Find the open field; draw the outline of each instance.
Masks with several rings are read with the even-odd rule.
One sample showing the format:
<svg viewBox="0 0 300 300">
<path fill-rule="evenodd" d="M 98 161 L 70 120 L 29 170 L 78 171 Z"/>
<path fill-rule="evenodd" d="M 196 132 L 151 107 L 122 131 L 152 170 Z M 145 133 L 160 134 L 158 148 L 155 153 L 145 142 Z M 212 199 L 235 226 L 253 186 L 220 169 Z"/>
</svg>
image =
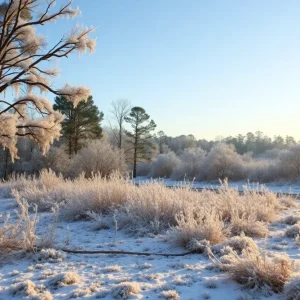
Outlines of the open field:
<svg viewBox="0 0 300 300">
<path fill-rule="evenodd" d="M 246 192 L 240 196 L 237 190 L 222 186 L 218 193 L 210 191 L 195 192 L 188 187 L 169 189 L 161 184 L 152 182 L 139 187 L 115 174 L 106 180 L 95 175 L 92 179 L 78 178 L 73 181 L 65 180 L 48 171 L 43 171 L 40 178 L 27 179 L 23 177 L 0 185 L 0 209 L 2 216 L 0 226 L 0 299 L 63 299 L 78 298 L 95 299 L 99 298 L 114 299 L 229 299 L 300 299 L 299 283 L 300 259 L 299 245 L 300 225 L 300 209 L 298 200 L 287 197 L 278 198 L 275 194 L 266 190 Z M 151 255 L 80 254 L 64 253 L 65 248 L 76 250 L 121 251 L 146 252 Z M 156 254 L 168 254 L 185 253 L 190 251 L 194 252 L 184 256 L 161 256 Z M 18 202 L 22 209 L 21 214 L 17 215 Z M 5 223 L 6 214 L 10 214 L 10 219 Z M 29 204 L 29 216 L 27 210 L 25 199 Z M 38 212 L 33 211 L 37 203 Z"/>
</svg>

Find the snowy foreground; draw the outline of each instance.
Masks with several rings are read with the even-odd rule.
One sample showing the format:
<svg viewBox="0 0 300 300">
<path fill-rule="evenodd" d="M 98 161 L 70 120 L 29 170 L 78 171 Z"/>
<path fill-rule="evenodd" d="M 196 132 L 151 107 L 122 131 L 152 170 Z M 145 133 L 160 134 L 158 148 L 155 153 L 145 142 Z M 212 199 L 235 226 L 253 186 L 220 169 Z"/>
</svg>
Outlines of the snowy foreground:
<svg viewBox="0 0 300 300">
<path fill-rule="evenodd" d="M 93 299 L 102 298 L 106 299 L 125 298 L 124 288 L 129 287 L 134 292 L 129 295 L 129 299 L 220 299 L 227 300 L 238 299 L 242 300 L 255 299 L 285 299 L 285 295 L 279 294 L 263 295 L 259 292 L 249 292 L 236 283 L 228 279 L 226 274 L 213 267 L 211 262 L 204 254 L 192 254 L 181 257 L 144 256 L 126 255 L 100 255 L 66 254 L 49 250 L 35 254 L 23 253 L 6 254 L 0 262 L 0 299 L 61 299 L 80 298 Z M 113 228 L 107 229 L 95 230 L 95 224 L 91 221 L 84 221 L 70 222 L 58 221 L 57 228 L 57 239 L 56 248 L 65 246 L 70 249 L 138 251 L 161 253 L 181 253 L 187 251 L 181 248 L 175 248 L 167 242 L 163 236 L 133 237 L 122 231 L 117 231 Z M 295 240 L 284 236 L 284 232 L 289 225 L 276 222 L 269 226 L 270 233 L 267 240 L 261 239 L 255 239 L 261 249 L 265 247 L 272 252 L 286 252 L 295 262 L 300 261 L 300 252 Z M 14 217 L 15 199 L 0 199 L 0 212 L 4 215 L 9 212 Z M 48 225 L 52 223 L 52 217 L 50 213 L 39 213 L 38 234 L 46 231 Z M 280 218 L 289 215 L 299 214 L 300 210 L 295 207 L 281 212 Z M 27 290 L 22 289 L 16 284 L 23 282 L 26 286 Z M 64 273 L 66 277 L 62 279 Z"/>
<path fill-rule="evenodd" d="M 250 190 L 256 190 L 262 188 L 260 187 L 265 187 L 269 190 L 275 193 L 280 193 L 296 195 L 300 194 L 300 183 L 292 183 L 283 181 L 281 182 L 274 182 L 262 184 L 256 183 L 255 182 L 239 181 L 234 182 L 230 181 L 232 182 L 228 182 L 228 186 L 232 188 L 236 188 L 240 191 L 243 191 L 245 185 Z M 181 181 L 177 181 L 167 178 L 163 178 L 159 179 L 152 179 L 162 183 L 169 187 L 171 187 L 189 184 L 194 188 L 198 188 L 203 189 L 207 188 L 212 189 L 210 188 L 216 189 L 220 187 L 222 183 L 216 182 L 213 183 L 209 182 L 201 182 L 193 181 L 195 182 Z M 151 180 L 148 177 L 140 176 L 133 181 L 138 184 L 142 184 Z"/>
</svg>

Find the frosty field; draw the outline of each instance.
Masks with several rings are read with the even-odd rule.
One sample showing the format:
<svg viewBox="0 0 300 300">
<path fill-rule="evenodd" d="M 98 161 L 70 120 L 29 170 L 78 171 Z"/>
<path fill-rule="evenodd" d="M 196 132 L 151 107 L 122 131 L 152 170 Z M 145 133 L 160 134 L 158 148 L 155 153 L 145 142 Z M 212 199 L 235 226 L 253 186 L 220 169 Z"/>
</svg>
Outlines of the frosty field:
<svg viewBox="0 0 300 300">
<path fill-rule="evenodd" d="M 0 188 L 1 193 L 0 210 L 2 216 L 0 225 L 0 299 L 66 299 L 75 298 L 98 299 L 230 299 L 300 299 L 299 282 L 300 261 L 299 240 L 300 227 L 297 223 L 300 219 L 299 201 L 291 198 L 278 198 L 268 191 L 265 195 L 257 195 L 253 192 L 237 199 L 236 191 L 223 187 L 219 194 L 210 191 L 196 192 L 183 188 L 174 191 L 159 184 L 150 183 L 140 187 L 116 178 L 106 180 L 98 178 L 87 180 L 82 177 L 71 183 L 49 173 L 43 173 L 40 179 L 30 180 L 23 179 L 4 184 Z M 5 216 L 10 213 L 9 225 L 16 221 L 17 202 L 12 196 L 8 197 L 8 191 L 11 187 L 19 190 L 19 197 L 29 202 L 29 194 L 32 200 L 31 205 L 38 204 L 44 209 L 37 212 L 38 220 L 35 234 L 38 238 L 35 242 L 38 248 L 25 251 L 21 249 L 4 249 L 5 236 L 1 232 L 8 224 L 4 224 Z M 102 250 L 176 254 L 196 250 L 191 254 L 178 257 L 153 255 L 71 254 L 58 250 L 65 248 L 75 250 Z M 203 200 L 212 202 L 211 207 L 218 209 L 220 203 L 227 203 L 228 207 L 222 211 L 223 219 L 210 219 L 209 214 L 214 215 L 214 211 L 203 210 L 201 223 L 194 214 L 202 210 L 195 203 Z M 186 219 L 175 218 L 174 223 L 171 218 L 176 209 L 170 211 L 171 201 L 170 196 L 174 196 L 179 193 L 186 206 L 182 206 Z M 235 281 L 232 274 L 237 270 L 243 278 L 248 267 L 252 275 L 246 278 L 246 282 L 239 283 Z M 51 212 L 51 203 L 60 204 L 59 214 Z M 245 210 L 237 223 L 234 210 Z M 74 205 L 75 196 L 82 202 L 82 206 Z M 252 267 L 250 254 L 255 256 L 255 268 Z M 187 211 L 195 207 L 193 220 Z M 235 258 L 244 256 L 245 260 L 239 264 Z M 22 234 L 12 238 L 19 239 L 21 246 L 23 237 Z M 137 220 L 137 212 L 141 215 L 145 222 Z M 277 278 L 281 278 L 279 283 L 274 283 L 273 273 Z M 253 201 L 252 205 L 242 206 L 243 202 Z M 257 201 L 264 203 L 265 211 Z M 156 218 L 151 214 L 154 206 Z M 31 219 L 35 214 L 31 208 Z M 237 207 L 229 208 L 235 202 Z M 252 209 L 251 216 L 245 217 Z M 253 239 L 244 236 L 242 231 Z M 224 216 L 225 211 L 231 218 Z M 256 204 L 261 214 L 255 209 Z M 260 234 L 260 229 L 267 234 Z M 125 210 L 129 213 L 129 220 Z M 222 232 L 220 237 L 219 227 Z"/>
</svg>

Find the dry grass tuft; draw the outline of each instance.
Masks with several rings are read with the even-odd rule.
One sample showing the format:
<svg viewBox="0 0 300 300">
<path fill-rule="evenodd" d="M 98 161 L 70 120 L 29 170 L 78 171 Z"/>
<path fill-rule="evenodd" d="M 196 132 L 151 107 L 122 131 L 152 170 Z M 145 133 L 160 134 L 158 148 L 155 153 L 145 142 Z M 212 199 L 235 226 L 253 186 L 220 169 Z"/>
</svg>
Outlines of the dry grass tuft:
<svg viewBox="0 0 300 300">
<path fill-rule="evenodd" d="M 138 283 L 136 282 L 123 282 L 116 285 L 112 288 L 111 293 L 112 297 L 118 299 L 127 299 L 133 294 L 138 294 L 140 291 L 140 287 Z"/>
<path fill-rule="evenodd" d="M 38 219 L 36 213 L 30 218 L 28 210 L 29 207 L 26 201 L 22 201 L 17 191 L 13 192 L 19 207 L 19 211 L 17 213 L 17 221 L 10 223 L 10 215 L 7 215 L 3 225 L 0 228 L 0 252 L 4 252 L 6 253 L 11 251 L 22 250 L 29 251 L 33 250 L 34 245 L 36 240 L 36 226 Z"/>
<path fill-rule="evenodd" d="M 237 215 L 239 214 L 234 214 L 231 219 L 231 223 L 230 230 L 233 235 L 238 235 L 242 233 L 243 233 L 248 236 L 253 237 L 264 237 L 268 234 L 268 230 L 264 222 L 260 221 L 257 221 L 257 216 L 253 214 L 251 215 L 247 215 L 245 214 L 241 216 Z"/>
<path fill-rule="evenodd" d="M 203 210 L 199 211 L 188 209 L 183 213 L 179 214 L 176 218 L 178 225 L 172 228 L 168 233 L 168 239 L 175 244 L 178 245 L 189 248 L 194 248 L 195 244 L 194 241 L 207 241 L 213 245 L 221 242 L 225 240 L 226 232 L 225 233 L 224 223 L 216 212 L 213 211 L 209 212 Z"/>
<path fill-rule="evenodd" d="M 242 233 L 240 236 L 236 236 L 232 237 L 227 241 L 225 243 L 216 245 L 211 247 L 211 250 L 216 254 L 221 255 L 219 254 L 223 254 L 226 252 L 225 248 L 230 247 L 231 249 L 239 254 L 241 254 L 244 249 L 248 248 L 254 251 L 258 252 L 258 247 L 254 240 L 251 238 L 246 236 Z"/>
<path fill-rule="evenodd" d="M 27 296 L 36 296 L 44 292 L 45 291 L 45 287 L 44 285 L 40 285 L 38 286 L 33 282 L 30 280 L 26 280 L 26 281 L 19 283 L 13 284 L 10 289 L 10 293 L 14 295 Z"/>
<path fill-rule="evenodd" d="M 295 238 L 300 235 L 300 224 L 298 224 L 300 223 L 296 224 L 290 227 L 285 231 L 285 235 L 290 238 Z"/>
<path fill-rule="evenodd" d="M 290 258 L 286 255 L 281 254 L 271 258 L 266 255 L 267 254 L 262 255 L 258 252 L 247 248 L 242 251 L 242 255 L 240 256 L 232 250 L 226 255 L 225 255 L 219 260 L 210 252 L 211 259 L 213 260 L 216 265 L 226 272 L 231 279 L 241 284 L 246 288 L 257 290 L 261 290 L 265 293 L 269 293 L 272 291 L 277 293 L 282 292 L 285 284 L 291 278 L 292 268 L 292 264 Z"/>
<path fill-rule="evenodd" d="M 45 262 L 56 263 L 61 262 L 66 258 L 66 254 L 63 252 L 58 250 L 52 249 L 42 249 L 42 250 L 36 253 L 35 260 L 39 262 Z"/>
<path fill-rule="evenodd" d="M 159 296 L 159 298 L 162 298 L 168 300 L 180 300 L 180 297 L 176 290 L 165 290 L 167 291 L 162 291 Z"/>
<path fill-rule="evenodd" d="M 52 286 L 56 287 L 60 287 L 74 284 L 79 282 L 80 278 L 78 274 L 75 272 L 68 272 L 60 274 L 59 274 L 49 280 L 49 284 Z"/>
<path fill-rule="evenodd" d="M 300 221 L 300 216 L 290 215 L 288 216 L 287 216 L 282 220 L 281 221 L 282 223 L 290 225 L 294 225 L 298 222 Z"/>
</svg>

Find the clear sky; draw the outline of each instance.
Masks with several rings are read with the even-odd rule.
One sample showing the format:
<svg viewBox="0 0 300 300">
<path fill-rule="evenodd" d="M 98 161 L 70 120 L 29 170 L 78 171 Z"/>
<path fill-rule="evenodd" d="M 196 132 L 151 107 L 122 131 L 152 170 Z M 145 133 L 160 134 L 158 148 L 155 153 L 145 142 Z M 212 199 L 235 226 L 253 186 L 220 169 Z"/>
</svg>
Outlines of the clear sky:
<svg viewBox="0 0 300 300">
<path fill-rule="evenodd" d="M 45 31 L 51 42 L 76 22 L 97 27 L 98 43 L 96 53 L 92 55 L 74 56 L 59 63 L 62 73 L 58 83 L 84 84 L 92 89 L 95 102 L 108 119 L 111 101 L 121 98 L 129 99 L 133 106 L 143 106 L 158 125 L 158 130 L 163 130 L 167 135 L 193 134 L 198 138 L 213 139 L 218 136 L 225 136 L 259 130 L 270 136 L 277 135 L 291 135 L 300 140 L 300 0 L 104 0 L 74 0 L 73 6 L 78 6 L 82 11 L 82 16 L 73 20 L 59 22 Z"/>
</svg>

